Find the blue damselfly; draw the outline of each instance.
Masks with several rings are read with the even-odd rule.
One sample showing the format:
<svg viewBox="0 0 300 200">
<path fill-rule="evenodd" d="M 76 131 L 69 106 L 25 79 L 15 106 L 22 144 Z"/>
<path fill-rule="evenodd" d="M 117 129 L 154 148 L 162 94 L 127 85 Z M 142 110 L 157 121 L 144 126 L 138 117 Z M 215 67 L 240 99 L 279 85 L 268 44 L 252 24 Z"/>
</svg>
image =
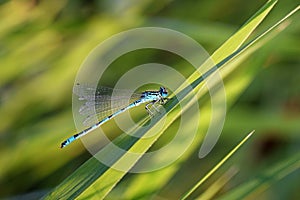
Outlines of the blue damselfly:
<svg viewBox="0 0 300 200">
<path fill-rule="evenodd" d="M 160 89 L 155 91 L 145 91 L 139 94 L 133 92 L 133 95 L 138 99 L 119 109 L 114 112 L 108 116 L 106 116 L 96 123 L 92 125 L 80 132 L 70 137 L 61 143 L 61 148 L 65 147 L 77 139 L 85 135 L 99 127 L 106 122 L 129 109 L 140 105 L 146 103 L 145 107 L 149 114 L 153 116 L 153 112 L 148 107 L 157 103 L 164 104 L 167 99 L 168 93 L 167 89 L 164 87 L 160 87 Z M 85 85 L 77 84 L 74 88 L 74 93 L 78 96 L 79 100 L 86 100 L 87 102 L 80 108 L 79 112 L 82 114 L 89 113 L 89 110 L 91 110 L 92 106 L 95 106 L 94 109 L 96 112 L 96 114 L 100 114 L 111 109 L 109 106 L 111 101 L 122 101 L 122 96 L 116 96 L 112 97 L 111 94 L 114 89 L 107 87 L 97 87 L 96 89 Z M 87 116 L 86 122 L 88 121 L 90 116 Z"/>
</svg>

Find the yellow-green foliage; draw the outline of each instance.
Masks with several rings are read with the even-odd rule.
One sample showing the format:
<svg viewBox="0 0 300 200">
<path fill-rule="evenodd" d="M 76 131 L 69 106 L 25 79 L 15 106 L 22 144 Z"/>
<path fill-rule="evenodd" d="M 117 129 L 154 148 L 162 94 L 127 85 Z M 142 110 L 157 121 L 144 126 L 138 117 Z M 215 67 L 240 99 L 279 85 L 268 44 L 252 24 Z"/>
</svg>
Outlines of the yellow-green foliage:
<svg viewBox="0 0 300 200">
<path fill-rule="evenodd" d="M 299 17 L 297 4 L 292 0 L 278 2 L 271 0 L 264 5 L 259 1 L 176 1 L 79 1 L 56 0 L 52 1 L 0 1 L 0 138 L 0 197 L 21 197 L 31 199 L 43 197 L 50 199 L 66 198 L 97 199 L 105 197 L 109 199 L 147 199 L 151 197 L 177 199 L 181 197 L 201 180 L 218 162 L 248 132 L 255 129 L 256 133 L 221 169 L 188 197 L 193 199 L 198 197 L 231 166 L 238 166 L 240 172 L 232 179 L 228 178 L 225 188 L 220 193 L 221 187 L 215 186 L 207 196 L 231 199 L 259 196 L 266 199 L 271 199 L 275 196 L 284 199 L 296 198 L 299 173 L 295 173 L 299 167 L 299 132 L 300 128 L 299 65 Z M 71 108 L 73 82 L 80 65 L 94 47 L 110 36 L 124 30 L 145 26 L 158 26 L 172 28 L 191 36 L 206 48 L 220 69 L 224 80 L 229 111 L 221 137 L 213 151 L 204 159 L 197 159 L 198 148 L 204 136 L 210 117 L 210 102 L 205 97 L 205 92 L 198 95 L 201 111 L 200 127 L 194 142 L 181 158 L 171 165 L 158 171 L 139 174 L 129 174 L 108 168 L 86 152 L 79 141 L 62 150 L 58 148 L 61 141 L 76 131 L 74 126 Z M 154 147 L 157 139 L 159 144 L 165 143 L 163 136 L 160 142 L 159 137 L 173 132 L 179 120 L 180 112 L 175 101 L 165 105 L 169 111 L 166 126 L 154 139 L 140 140 L 121 135 L 113 141 L 131 151 L 145 152 Z M 174 68 L 189 77 L 189 81 L 196 90 L 203 82 L 192 82 L 202 78 L 185 68 L 185 62 L 166 56 L 158 58 L 157 62 L 170 62 Z M 155 58 L 156 54 L 152 52 L 122 58 L 114 64 L 122 64 L 124 70 Z M 112 71 L 104 78 L 108 85 L 113 84 L 120 71 Z M 126 155 L 106 154 L 117 162 L 126 161 Z M 187 91 L 185 102 L 193 97 Z M 110 152 L 109 144 L 102 152 Z M 138 160 L 132 160 L 131 165 L 135 164 Z"/>
</svg>

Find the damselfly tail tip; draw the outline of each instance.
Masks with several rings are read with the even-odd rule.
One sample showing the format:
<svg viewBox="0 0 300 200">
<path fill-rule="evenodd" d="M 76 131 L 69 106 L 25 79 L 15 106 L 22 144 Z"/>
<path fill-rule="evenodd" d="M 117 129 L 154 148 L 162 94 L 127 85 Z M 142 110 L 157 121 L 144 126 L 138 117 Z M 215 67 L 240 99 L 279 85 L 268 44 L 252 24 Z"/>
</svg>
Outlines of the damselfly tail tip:
<svg viewBox="0 0 300 200">
<path fill-rule="evenodd" d="M 60 148 L 64 148 L 66 145 L 66 141 L 64 141 L 63 143 L 62 141 Z"/>
</svg>

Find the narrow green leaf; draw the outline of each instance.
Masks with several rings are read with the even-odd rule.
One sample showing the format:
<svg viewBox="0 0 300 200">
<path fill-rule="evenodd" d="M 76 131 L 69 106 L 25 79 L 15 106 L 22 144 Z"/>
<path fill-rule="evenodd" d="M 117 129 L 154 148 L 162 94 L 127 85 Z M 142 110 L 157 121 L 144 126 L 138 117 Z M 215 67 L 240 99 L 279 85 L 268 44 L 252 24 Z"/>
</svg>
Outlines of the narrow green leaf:
<svg viewBox="0 0 300 200">
<path fill-rule="evenodd" d="M 213 62 L 218 63 L 222 61 L 235 52 L 246 40 L 249 36 L 255 29 L 263 20 L 271 10 L 277 2 L 277 0 L 270 0 L 253 15 L 244 25 L 219 48 L 215 51 L 211 57 L 213 61 Z M 196 72 L 189 77 L 190 82 L 192 81 L 190 80 L 195 80 L 199 74 Z"/>
<path fill-rule="evenodd" d="M 252 135 L 254 132 L 254 130 L 248 134 L 240 143 L 225 156 L 214 168 L 210 171 L 190 190 L 181 198 L 183 200 L 187 198 L 203 183 L 215 172 L 233 155 Z"/>
<path fill-rule="evenodd" d="M 228 193 L 220 197 L 219 199 L 225 200 L 236 199 L 245 199 L 260 192 L 265 190 L 269 187 L 274 183 L 285 177 L 300 168 L 300 153 L 298 153 L 298 154 L 290 156 L 290 157 L 284 160 L 283 160 L 275 165 L 271 165 L 267 170 L 251 180 L 243 184 L 232 190 Z"/>
<path fill-rule="evenodd" d="M 233 166 L 228 170 L 216 181 L 211 185 L 198 197 L 195 199 L 202 200 L 206 200 L 213 199 L 213 198 L 222 187 L 228 182 L 229 182 L 232 177 L 237 174 L 239 170 L 235 167 Z"/>
</svg>

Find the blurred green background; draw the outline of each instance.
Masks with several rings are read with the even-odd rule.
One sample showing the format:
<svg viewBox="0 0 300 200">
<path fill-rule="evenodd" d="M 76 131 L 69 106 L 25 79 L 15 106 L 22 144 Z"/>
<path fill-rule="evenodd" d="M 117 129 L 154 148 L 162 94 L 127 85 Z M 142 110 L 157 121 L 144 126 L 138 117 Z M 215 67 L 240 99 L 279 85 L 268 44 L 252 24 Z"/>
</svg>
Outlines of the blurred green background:
<svg viewBox="0 0 300 200">
<path fill-rule="evenodd" d="M 248 1 L 234 0 L 193 0 L 181 1 L 161 0 L 126 1 L 110 0 L 101 1 L 93 0 L 57 0 L 49 1 L 32 0 L 0 1 L 0 95 L 0 198 L 25 198 L 30 199 L 40 197 L 57 185 L 91 156 L 79 141 L 64 150 L 59 149 L 60 142 L 75 131 L 72 114 L 72 88 L 77 71 L 89 52 L 98 44 L 112 35 L 131 28 L 147 26 L 158 26 L 174 29 L 194 38 L 211 54 L 249 19 L 265 2 L 261 0 Z M 239 175 L 234 178 L 232 185 L 237 185 L 277 162 L 299 151 L 300 139 L 300 69 L 299 64 L 300 42 L 299 38 L 300 32 L 299 14 L 297 14 L 289 27 L 254 54 L 244 64 L 249 70 L 253 68 L 257 70 L 250 85 L 240 96 L 229 110 L 222 135 L 211 155 L 200 166 L 196 154 L 182 167 L 190 172 L 174 178 L 164 190 L 163 194 L 172 196 L 172 191 L 183 193 L 187 188 L 181 188 L 180 183 L 182 176 L 194 183 L 203 173 L 202 169 L 209 169 L 250 130 L 256 129 L 256 134 L 247 145 L 247 151 L 243 150 L 231 161 L 231 165 L 237 163 L 241 166 Z M 259 195 L 263 199 L 298 199 L 297 188 L 300 183 L 300 174 L 298 170 Z M 295 0 L 286 0 L 278 2 L 267 18 L 255 32 L 257 35 L 298 5 Z M 115 64 L 127 68 L 147 61 L 147 55 L 143 56 L 130 56 Z M 177 60 L 167 54 L 157 58 L 156 62 L 171 65 L 180 70 Z M 112 83 L 116 77 L 113 73 L 105 78 Z"/>
</svg>

